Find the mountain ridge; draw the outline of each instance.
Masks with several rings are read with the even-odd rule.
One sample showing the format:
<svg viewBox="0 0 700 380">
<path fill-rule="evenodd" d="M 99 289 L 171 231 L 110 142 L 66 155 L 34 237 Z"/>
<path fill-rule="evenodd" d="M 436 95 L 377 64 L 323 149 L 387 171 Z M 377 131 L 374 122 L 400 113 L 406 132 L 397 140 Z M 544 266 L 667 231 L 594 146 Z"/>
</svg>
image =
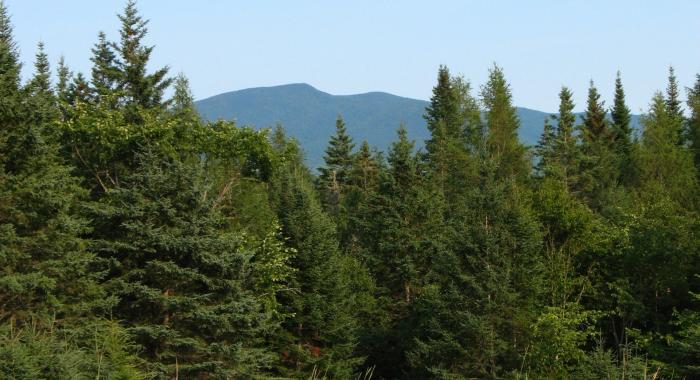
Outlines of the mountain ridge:
<svg viewBox="0 0 700 380">
<path fill-rule="evenodd" d="M 313 169 L 321 165 L 323 154 L 330 136 L 334 133 L 335 120 L 340 114 L 345 121 L 349 133 L 357 144 L 365 140 L 384 152 L 396 138 L 396 130 L 402 122 L 406 127 L 410 138 L 416 141 L 417 147 L 421 147 L 429 135 L 423 115 L 428 101 L 404 97 L 381 91 L 372 91 L 358 94 L 334 95 L 318 89 L 307 83 L 300 83 L 255 87 L 218 94 L 194 102 L 200 114 L 205 120 L 234 120 L 241 125 L 250 125 L 260 129 L 282 124 L 289 136 L 296 138 L 306 153 L 308 163 Z M 525 145 L 535 145 L 542 131 L 545 118 L 553 114 L 525 107 L 516 107 L 520 121 L 519 136 Z M 636 114 L 633 118 L 633 126 L 637 126 L 639 121 Z"/>
</svg>

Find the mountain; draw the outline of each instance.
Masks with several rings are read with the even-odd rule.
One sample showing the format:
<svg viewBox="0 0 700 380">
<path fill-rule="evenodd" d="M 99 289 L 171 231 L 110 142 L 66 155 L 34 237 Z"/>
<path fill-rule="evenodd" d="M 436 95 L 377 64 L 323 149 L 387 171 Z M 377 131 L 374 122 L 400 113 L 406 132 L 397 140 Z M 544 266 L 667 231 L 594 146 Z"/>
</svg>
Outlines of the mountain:
<svg viewBox="0 0 700 380">
<path fill-rule="evenodd" d="M 427 101 L 402 97 L 382 92 L 374 92 L 352 95 L 333 95 L 319 90 L 307 84 L 299 84 L 252 88 L 220 94 L 196 102 L 197 109 L 205 120 L 236 120 L 239 125 L 250 125 L 260 128 L 274 126 L 280 122 L 289 135 L 295 137 L 306 151 L 308 164 L 314 169 L 323 163 L 322 159 L 327 142 L 334 131 L 335 121 L 339 113 L 344 118 L 349 134 L 355 139 L 357 146 L 364 140 L 384 151 L 396 137 L 396 130 L 401 122 L 405 124 L 410 137 L 420 146 L 429 136 L 423 116 Z M 519 133 L 522 142 L 528 145 L 534 145 L 540 136 L 545 118 L 549 113 L 520 107 L 517 109 L 521 125 Z M 634 117 L 633 124 L 638 123 L 638 118 Z"/>
</svg>

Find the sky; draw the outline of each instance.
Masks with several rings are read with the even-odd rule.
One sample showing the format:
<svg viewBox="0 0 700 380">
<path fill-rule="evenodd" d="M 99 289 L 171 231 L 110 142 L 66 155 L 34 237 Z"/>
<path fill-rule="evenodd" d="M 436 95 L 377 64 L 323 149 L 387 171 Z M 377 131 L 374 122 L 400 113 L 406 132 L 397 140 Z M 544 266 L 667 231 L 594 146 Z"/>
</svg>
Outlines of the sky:
<svg viewBox="0 0 700 380">
<path fill-rule="evenodd" d="M 168 65 L 173 74 L 183 72 L 189 79 L 196 99 L 245 88 L 304 82 L 331 94 L 347 94 L 381 91 L 412 98 L 429 99 L 439 65 L 446 64 L 453 74 L 462 74 L 476 90 L 485 82 L 489 69 L 495 62 L 503 68 L 511 85 L 516 105 L 551 112 L 557 110 L 559 90 L 563 84 L 574 90 L 577 111 L 584 107 L 589 80 L 594 80 L 607 104 L 611 104 L 616 70 L 621 70 L 630 108 L 637 114 L 646 109 L 654 92 L 665 89 L 669 64 L 675 67 L 681 87 L 691 86 L 700 70 L 700 1 L 594 0 L 473 1 L 469 0 L 355 0 L 351 1 L 305 0 L 138 0 L 141 15 L 150 20 L 146 43 L 156 46 L 152 56 L 152 68 Z M 30 75 L 37 42 L 43 41 L 54 64 L 62 54 L 72 70 L 90 73 L 90 50 L 102 29 L 113 40 L 118 40 L 119 19 L 115 16 L 122 11 L 126 0 L 4 0 L 12 18 L 26 74 Z"/>
</svg>

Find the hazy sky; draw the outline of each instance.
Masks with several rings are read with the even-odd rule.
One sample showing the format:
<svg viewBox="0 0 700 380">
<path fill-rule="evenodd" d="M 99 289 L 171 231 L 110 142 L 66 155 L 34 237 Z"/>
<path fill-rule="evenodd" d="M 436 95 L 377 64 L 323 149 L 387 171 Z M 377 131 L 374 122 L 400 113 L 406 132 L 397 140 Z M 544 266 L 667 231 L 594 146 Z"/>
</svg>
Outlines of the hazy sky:
<svg viewBox="0 0 700 380">
<path fill-rule="evenodd" d="M 594 79 L 609 105 L 615 72 L 621 69 L 632 111 L 637 112 L 646 107 L 655 90 L 665 88 L 668 65 L 673 64 L 682 86 L 690 86 L 700 69 L 700 1 L 583 1 L 553 0 L 499 1 L 281 0 L 166 0 L 140 0 L 139 8 L 150 21 L 147 43 L 157 45 L 153 55 L 153 65 L 169 65 L 173 73 L 182 71 L 189 77 L 195 96 L 201 98 L 232 90 L 297 82 L 306 82 L 324 91 L 336 94 L 347 94 L 381 90 L 408 97 L 429 99 L 439 63 L 448 65 L 453 73 L 461 73 L 477 87 L 484 82 L 489 67 L 495 62 L 502 66 L 511 84 L 517 105 L 551 112 L 557 109 L 557 94 L 562 84 L 574 89 L 577 109 L 582 109 L 589 80 Z M 44 40 L 53 63 L 62 53 L 73 70 L 89 72 L 90 50 L 100 29 L 116 40 L 119 23 L 116 15 L 123 8 L 125 0 L 4 0 L 12 16 L 23 60 L 31 65 L 37 41 Z"/>
</svg>

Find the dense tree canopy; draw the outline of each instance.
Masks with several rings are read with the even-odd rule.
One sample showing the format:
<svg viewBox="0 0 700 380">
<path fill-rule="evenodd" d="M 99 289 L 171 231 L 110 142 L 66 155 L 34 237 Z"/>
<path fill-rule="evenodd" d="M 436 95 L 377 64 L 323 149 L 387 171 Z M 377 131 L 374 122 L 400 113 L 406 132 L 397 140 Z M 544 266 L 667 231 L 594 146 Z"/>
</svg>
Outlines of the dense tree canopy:
<svg viewBox="0 0 700 380">
<path fill-rule="evenodd" d="M 440 66 L 425 120 L 430 135 L 423 150 L 402 125 L 376 127 L 398 128 L 395 142 L 383 153 L 365 141 L 356 146 L 340 114 L 319 172 L 306 168 L 302 148 L 278 126 L 274 131 L 200 119 L 186 76 L 168 77 L 168 67 L 150 70 L 155 47 L 146 45 L 147 23 L 130 0 L 121 15 L 118 42 L 101 32 L 93 48 L 90 74 L 74 73 L 61 57 L 54 76 L 43 42 L 37 45 L 32 75 L 23 80 L 9 12 L 0 1 L 0 378 L 17 379 L 524 379 L 687 379 L 700 377 L 700 75 L 688 90 L 686 103 L 672 67 L 666 91 L 654 94 L 639 131 L 634 129 L 619 71 L 610 110 L 591 81 L 583 114 L 575 114 L 574 93 L 564 85 L 559 92 L 559 111 L 546 119 L 543 133 L 536 147 L 527 147 L 518 140 L 519 120 L 504 69 L 494 65 L 476 96 L 469 81 Z"/>
</svg>

